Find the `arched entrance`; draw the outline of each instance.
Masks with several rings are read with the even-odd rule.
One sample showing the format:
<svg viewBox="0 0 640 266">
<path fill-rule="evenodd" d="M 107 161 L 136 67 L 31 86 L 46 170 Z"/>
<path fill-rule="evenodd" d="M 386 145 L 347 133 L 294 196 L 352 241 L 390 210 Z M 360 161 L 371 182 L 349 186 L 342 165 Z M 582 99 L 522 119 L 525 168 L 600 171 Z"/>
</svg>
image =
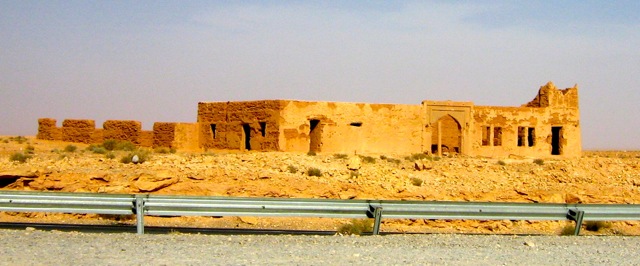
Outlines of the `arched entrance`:
<svg viewBox="0 0 640 266">
<path fill-rule="evenodd" d="M 458 121 L 450 115 L 445 115 L 437 120 L 432 126 L 432 145 L 431 149 L 432 153 L 437 154 L 438 152 L 438 144 L 440 144 L 442 148 L 441 152 L 456 153 L 461 153 L 462 151 L 461 127 Z"/>
</svg>

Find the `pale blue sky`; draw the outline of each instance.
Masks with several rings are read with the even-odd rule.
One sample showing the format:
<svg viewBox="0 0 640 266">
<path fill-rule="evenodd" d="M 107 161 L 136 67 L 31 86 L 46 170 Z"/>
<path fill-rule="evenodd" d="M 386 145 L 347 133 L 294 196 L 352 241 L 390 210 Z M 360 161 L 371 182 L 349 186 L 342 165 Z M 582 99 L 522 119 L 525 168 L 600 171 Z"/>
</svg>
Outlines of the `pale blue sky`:
<svg viewBox="0 0 640 266">
<path fill-rule="evenodd" d="M 587 149 L 640 149 L 640 92 L 640 1 L 263 1 L 36 1 L 0 0 L 0 135 L 36 135 L 38 117 L 58 118 L 58 126 L 66 118 L 95 119 L 99 128 L 106 119 L 140 120 L 146 130 L 156 121 L 196 122 L 197 101 L 283 99 L 418 104 L 424 99 L 470 101 L 478 105 L 518 106 L 533 99 L 539 87 L 550 81 L 563 88 L 579 85 L 583 147 Z"/>
</svg>

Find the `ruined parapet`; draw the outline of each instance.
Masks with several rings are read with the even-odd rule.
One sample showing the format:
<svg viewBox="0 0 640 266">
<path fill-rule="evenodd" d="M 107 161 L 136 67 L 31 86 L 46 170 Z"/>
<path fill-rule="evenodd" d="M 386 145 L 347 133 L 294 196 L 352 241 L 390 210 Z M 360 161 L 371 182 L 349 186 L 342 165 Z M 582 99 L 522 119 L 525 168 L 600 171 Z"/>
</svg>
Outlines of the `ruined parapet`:
<svg viewBox="0 0 640 266">
<path fill-rule="evenodd" d="M 38 128 L 37 139 L 48 140 L 61 140 L 62 138 L 62 134 L 61 129 L 56 126 L 57 122 L 55 119 L 49 118 L 41 118 L 39 119 L 38 120 Z"/>
<path fill-rule="evenodd" d="M 67 119 L 63 121 L 62 128 L 62 140 L 67 142 L 90 143 L 94 143 L 94 136 L 96 131 L 95 126 L 95 122 L 96 121 L 92 120 Z"/>
<path fill-rule="evenodd" d="M 103 127 L 104 132 L 103 133 L 104 139 L 111 139 L 123 141 L 129 141 L 136 144 L 139 144 L 139 138 L 142 127 L 140 121 L 126 120 L 108 120 L 104 122 Z"/>
<path fill-rule="evenodd" d="M 173 141 L 175 137 L 176 123 L 170 122 L 155 122 L 153 128 L 153 147 L 173 147 Z"/>
<path fill-rule="evenodd" d="M 530 102 L 522 106 L 525 107 L 557 107 L 578 108 L 578 88 L 577 83 L 574 87 L 561 90 L 557 89 L 553 82 L 549 82 L 545 85 L 540 87 L 538 93 L 534 99 Z"/>
</svg>

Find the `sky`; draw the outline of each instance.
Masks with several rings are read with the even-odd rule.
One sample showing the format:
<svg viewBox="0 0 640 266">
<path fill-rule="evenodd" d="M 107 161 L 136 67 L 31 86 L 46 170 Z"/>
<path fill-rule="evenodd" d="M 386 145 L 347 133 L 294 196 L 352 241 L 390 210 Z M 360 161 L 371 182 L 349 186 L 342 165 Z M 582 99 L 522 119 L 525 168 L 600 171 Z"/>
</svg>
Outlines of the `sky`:
<svg viewBox="0 0 640 266">
<path fill-rule="evenodd" d="M 519 106 L 533 99 L 541 86 L 552 80 L 558 88 L 579 87 L 583 149 L 640 150 L 640 88 L 640 1 L 482 1 L 89 1 L 38 1 L 0 0 L 0 135 L 36 135 L 38 118 L 48 117 L 58 119 L 58 127 L 66 118 L 93 119 L 99 128 L 108 119 L 141 121 L 144 129 L 151 129 L 154 122 L 196 122 L 197 102 L 273 99 L 413 104 L 426 100 L 472 101 L 475 105 Z"/>
</svg>

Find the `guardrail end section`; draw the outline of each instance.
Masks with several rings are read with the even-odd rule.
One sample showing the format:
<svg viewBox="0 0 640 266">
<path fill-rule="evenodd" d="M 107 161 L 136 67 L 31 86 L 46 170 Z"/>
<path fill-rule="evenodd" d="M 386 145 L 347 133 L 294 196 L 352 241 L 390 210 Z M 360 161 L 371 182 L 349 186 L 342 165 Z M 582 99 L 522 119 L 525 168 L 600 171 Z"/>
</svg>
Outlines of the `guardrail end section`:
<svg viewBox="0 0 640 266">
<path fill-rule="evenodd" d="M 567 218 L 571 220 L 575 221 L 575 226 L 574 235 L 579 235 L 583 221 L 584 216 L 585 212 L 581 210 L 576 210 L 570 209 L 567 214 Z"/>
</svg>

